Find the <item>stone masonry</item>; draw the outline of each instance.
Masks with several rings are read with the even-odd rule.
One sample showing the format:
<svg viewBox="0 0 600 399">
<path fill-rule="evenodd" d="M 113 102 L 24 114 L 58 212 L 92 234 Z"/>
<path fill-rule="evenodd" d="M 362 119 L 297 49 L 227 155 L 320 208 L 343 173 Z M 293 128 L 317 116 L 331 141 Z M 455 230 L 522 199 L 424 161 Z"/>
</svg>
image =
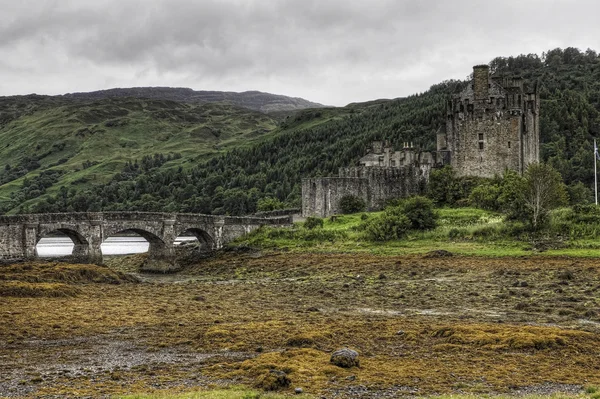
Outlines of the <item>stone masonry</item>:
<svg viewBox="0 0 600 399">
<path fill-rule="evenodd" d="M 101 245 L 104 239 L 121 232 L 136 232 L 149 242 L 148 260 L 149 264 L 145 265 L 145 270 L 168 271 L 176 268 L 175 259 L 174 242 L 176 238 L 184 233 L 196 236 L 201 244 L 208 249 L 219 249 L 225 244 L 263 225 L 283 226 L 292 224 L 291 217 L 287 216 L 267 218 L 253 217 L 229 217 L 193 214 L 148 213 L 139 212 L 105 212 L 95 213 L 36 214 L 11 216 L 0 216 L 0 259 L 9 260 L 36 258 L 36 246 L 41 238 L 53 232 L 60 232 L 70 237 L 74 244 L 73 256 L 79 261 L 102 263 Z"/>
<path fill-rule="evenodd" d="M 451 164 L 459 176 L 493 177 L 502 174 L 506 169 L 515 170 L 522 174 L 528 165 L 539 161 L 539 132 L 540 103 L 537 85 L 532 93 L 525 92 L 523 79 L 490 78 L 488 65 L 474 66 L 473 81 L 461 93 L 456 95 L 448 102 L 446 129 L 445 137 L 438 137 L 438 151 L 445 150 L 451 153 Z"/>
</svg>

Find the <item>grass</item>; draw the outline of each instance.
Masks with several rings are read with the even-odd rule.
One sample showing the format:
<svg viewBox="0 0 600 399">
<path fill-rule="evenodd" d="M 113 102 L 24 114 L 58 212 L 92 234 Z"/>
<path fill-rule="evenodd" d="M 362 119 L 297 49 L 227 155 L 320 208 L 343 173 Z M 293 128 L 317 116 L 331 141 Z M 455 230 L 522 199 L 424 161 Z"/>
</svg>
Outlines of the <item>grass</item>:
<svg viewBox="0 0 600 399">
<path fill-rule="evenodd" d="M 218 391 L 200 392 L 183 394 L 145 395 L 120 396 L 119 399 L 260 399 L 279 399 L 288 398 L 288 396 L 273 394 L 266 394 L 248 390 L 216 390 Z M 490 395 L 453 395 L 433 396 L 427 397 L 430 399 L 479 399 L 483 398 L 504 399 L 593 399 L 596 397 L 583 394 L 553 394 L 549 395 L 526 395 L 520 396 L 498 395 L 488 396 Z M 306 396 L 301 396 L 293 395 L 296 397 L 308 397 Z"/>
<path fill-rule="evenodd" d="M 283 399 L 288 398 L 291 396 L 273 393 L 266 393 L 241 387 L 236 388 L 215 390 L 174 394 L 165 393 L 146 395 L 136 395 L 118 396 L 119 399 Z M 294 395 L 294 397 L 305 398 L 313 397 L 306 395 Z"/>
<path fill-rule="evenodd" d="M 532 252 L 532 242 L 510 238 L 505 231 L 510 228 L 499 214 L 475 208 L 443 208 L 437 210 L 439 216 L 438 225 L 434 230 L 421 232 L 413 231 L 403 240 L 383 242 L 372 242 L 363 238 L 360 226 L 364 219 L 376 217 L 379 212 L 342 215 L 326 218 L 322 229 L 307 230 L 303 228 L 301 223 L 297 223 L 293 228 L 281 229 L 264 228 L 238 240 L 233 245 L 242 244 L 270 249 L 284 248 L 298 252 L 307 251 L 316 252 L 367 253 L 379 255 L 401 255 L 422 254 L 435 250 L 445 250 L 462 255 L 493 257 L 522 256 L 538 253 L 549 256 L 596 257 L 600 255 L 600 239 L 587 239 L 577 238 L 555 248 L 550 247 L 541 252 Z"/>
<path fill-rule="evenodd" d="M 81 292 L 75 297 L 43 298 L 2 296 L 0 307 L 0 358 L 0 375 L 31 382 L 36 379 L 34 396 L 117 395 L 147 392 L 147 397 L 191 397 L 182 395 L 244 395 L 262 391 L 248 388 L 237 391 L 222 390 L 231 384 L 252 387 L 272 368 L 286 372 L 292 384 L 277 394 L 292 394 L 295 387 L 302 387 L 308 395 L 351 397 L 350 389 L 360 385 L 393 396 L 401 386 L 419 396 L 465 393 L 477 395 L 511 394 L 513 387 L 550 386 L 551 390 L 560 390 L 564 383 L 592 387 L 600 384 L 598 364 L 600 327 L 600 305 L 596 288 L 600 286 L 600 268 L 595 259 L 556 257 L 491 258 L 462 256 L 430 258 L 418 255 L 378 256 L 362 253 L 343 254 L 268 252 L 261 254 L 223 254 L 188 269 L 185 275 L 149 276 L 145 283 L 69 282 Z M 88 267 L 51 263 L 46 268 L 25 264 L 0 267 L 0 281 L 13 281 L 15 274 L 36 282 L 65 281 L 64 269 Z M 360 368 L 342 369 L 328 363 L 332 351 L 347 346 L 360 352 Z M 119 363 L 119 357 L 101 355 L 103 348 L 123 342 L 129 360 L 152 354 L 152 359 L 135 365 Z M 81 374 L 47 373 L 44 368 L 66 360 Z M 188 393 L 195 386 L 205 387 L 210 391 Z M 26 373 L 40 369 L 40 381 Z"/>
<path fill-rule="evenodd" d="M 66 284 L 58 283 L 32 283 L 17 281 L 0 281 L 0 296 L 5 297 L 70 297 L 75 296 L 81 292 L 79 289 Z"/>
</svg>

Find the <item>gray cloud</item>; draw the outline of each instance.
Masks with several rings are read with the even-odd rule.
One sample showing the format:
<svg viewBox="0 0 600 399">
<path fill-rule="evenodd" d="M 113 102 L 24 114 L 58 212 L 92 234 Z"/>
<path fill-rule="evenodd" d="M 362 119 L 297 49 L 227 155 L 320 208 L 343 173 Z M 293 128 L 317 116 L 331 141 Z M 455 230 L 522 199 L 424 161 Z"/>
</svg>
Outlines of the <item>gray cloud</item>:
<svg viewBox="0 0 600 399">
<path fill-rule="evenodd" d="M 427 89 L 430 85 L 449 78 L 462 78 L 469 74 L 471 65 L 489 61 L 496 56 L 545 51 L 558 46 L 600 49 L 600 29 L 594 19 L 600 12 L 598 2 L 579 0 L 511 0 L 494 4 L 481 0 L 414 0 L 410 1 L 388 0 L 119 0 L 49 0 L 0 0 L 3 11 L 0 18 L 0 96 L 33 92 L 53 94 L 106 88 L 150 85 L 185 86 L 200 90 L 259 90 L 301 97 L 324 103 L 339 105 L 378 98 L 403 96 Z"/>
</svg>

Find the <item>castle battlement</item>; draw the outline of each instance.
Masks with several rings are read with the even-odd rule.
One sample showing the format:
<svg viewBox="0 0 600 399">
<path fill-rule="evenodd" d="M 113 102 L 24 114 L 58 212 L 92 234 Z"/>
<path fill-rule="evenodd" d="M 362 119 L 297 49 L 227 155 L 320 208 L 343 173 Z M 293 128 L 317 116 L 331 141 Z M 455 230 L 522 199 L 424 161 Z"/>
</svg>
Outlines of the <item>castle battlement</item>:
<svg viewBox="0 0 600 399">
<path fill-rule="evenodd" d="M 337 213 L 340 199 L 349 194 L 363 199 L 369 210 L 381 210 L 388 200 L 424 193 L 431 169 L 450 164 L 459 176 L 493 177 L 502 174 L 508 169 L 522 173 L 528 165 L 539 161 L 539 121 L 540 101 L 536 86 L 533 92 L 526 92 L 523 78 L 490 77 L 488 65 L 474 66 L 472 82 L 460 93 L 453 95 L 447 104 L 446 132 L 437 132 L 437 151 L 431 152 L 418 151 L 411 142 L 403 142 L 401 150 L 394 150 L 389 142 L 375 141 L 359 161 L 359 166 L 339 168 L 338 177 L 304 179 L 302 187 L 303 215 L 324 217 Z"/>
<path fill-rule="evenodd" d="M 515 170 L 522 174 L 527 165 L 539 161 L 539 114 L 540 104 L 536 86 L 534 92 L 526 92 L 521 78 L 490 77 L 488 65 L 474 66 L 473 81 L 461 93 L 454 95 L 447 105 L 447 119 L 444 137 L 438 137 L 438 151 L 445 150 L 451 153 L 451 164 L 459 176 L 469 175 L 483 177 L 491 177 L 502 174 L 506 169 Z"/>
</svg>

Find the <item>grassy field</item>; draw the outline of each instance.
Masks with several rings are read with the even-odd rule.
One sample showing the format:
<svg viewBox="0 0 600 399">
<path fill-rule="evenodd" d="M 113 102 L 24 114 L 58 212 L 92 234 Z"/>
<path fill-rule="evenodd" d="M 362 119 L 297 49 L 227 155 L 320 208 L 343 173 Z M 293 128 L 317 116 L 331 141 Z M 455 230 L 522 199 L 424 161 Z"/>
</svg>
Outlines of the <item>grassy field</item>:
<svg viewBox="0 0 600 399">
<path fill-rule="evenodd" d="M 0 378 L 0 395 L 31 397 L 72 396 L 115 397 L 145 393 L 151 397 L 260 397 L 263 379 L 273 370 L 284 371 L 291 382 L 276 393 L 291 395 L 298 386 L 309 396 L 370 398 L 459 394 L 512 396 L 564 394 L 568 397 L 592 397 L 583 388 L 600 385 L 600 300 L 596 294 L 600 283 L 600 267 L 595 259 L 542 256 L 513 257 L 390 255 L 290 252 L 225 253 L 188 268 L 183 274 L 164 276 L 144 275 L 139 281 L 105 267 L 54 263 L 26 263 L 0 267 Z M 331 351 L 347 346 L 360 352 L 361 366 L 345 370 L 329 363 Z M 241 385 L 247 390 L 228 392 L 228 387 Z"/>
<path fill-rule="evenodd" d="M 239 240 L 238 244 L 274 249 L 283 248 L 292 251 L 359 253 L 383 255 L 399 255 L 422 254 L 435 250 L 445 250 L 457 254 L 492 257 L 503 256 L 523 256 L 534 255 L 555 256 L 600 257 L 600 238 L 593 237 L 572 239 L 541 236 L 534 239 L 516 239 L 508 237 L 503 231 L 507 226 L 502 215 L 475 208 L 442 208 L 437 210 L 439 216 L 438 225 L 434 230 L 421 232 L 412 230 L 405 239 L 385 242 L 373 242 L 364 238 L 361 225 L 366 219 L 376 217 L 379 213 L 363 213 L 348 215 L 341 215 L 323 219 L 323 227 L 312 230 L 303 228 L 303 223 L 298 223 L 294 228 L 284 229 L 275 229 L 265 228 Z"/>
</svg>

